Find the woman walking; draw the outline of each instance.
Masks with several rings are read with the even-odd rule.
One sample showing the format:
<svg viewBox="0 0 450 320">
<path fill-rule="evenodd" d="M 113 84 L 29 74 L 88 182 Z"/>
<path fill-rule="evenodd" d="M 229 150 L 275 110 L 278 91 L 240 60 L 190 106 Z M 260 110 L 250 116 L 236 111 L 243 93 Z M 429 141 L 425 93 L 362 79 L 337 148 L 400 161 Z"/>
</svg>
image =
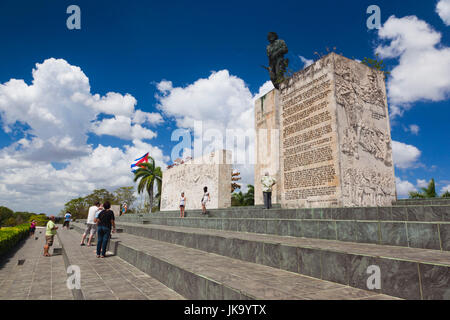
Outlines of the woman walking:
<svg viewBox="0 0 450 320">
<path fill-rule="evenodd" d="M 184 192 L 181 193 L 180 204 L 180 217 L 183 218 L 184 218 L 185 207 L 186 203 L 186 198 L 184 194 Z"/>
<path fill-rule="evenodd" d="M 115 232 L 116 228 L 115 225 L 115 221 L 114 212 L 110 208 L 111 206 L 109 202 L 105 202 L 103 206 L 104 210 L 99 213 L 95 220 L 97 223 L 98 236 L 97 243 L 97 258 L 105 258 L 107 246 L 111 232 Z"/>
<path fill-rule="evenodd" d="M 202 214 L 206 214 L 206 203 L 210 201 L 210 196 L 207 188 L 206 185 L 203 189 L 204 193 L 201 201 L 202 207 Z"/>
</svg>

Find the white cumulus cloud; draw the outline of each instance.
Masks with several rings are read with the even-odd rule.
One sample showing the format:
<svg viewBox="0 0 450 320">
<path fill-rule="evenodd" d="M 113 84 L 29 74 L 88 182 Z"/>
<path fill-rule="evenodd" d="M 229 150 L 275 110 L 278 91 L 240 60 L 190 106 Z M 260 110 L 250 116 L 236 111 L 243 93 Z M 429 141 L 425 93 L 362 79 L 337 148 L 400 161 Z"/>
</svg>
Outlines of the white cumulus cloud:
<svg viewBox="0 0 450 320">
<path fill-rule="evenodd" d="M 184 87 L 178 87 L 168 80 L 163 80 L 156 85 L 159 92 L 156 96 L 158 107 L 165 115 L 174 119 L 178 128 L 194 129 L 194 121 L 201 122 L 203 127 L 203 134 L 209 130 L 214 130 L 221 135 L 223 139 L 221 145 L 226 150 L 226 129 L 242 130 L 242 132 L 254 134 L 254 100 L 273 89 L 272 81 L 267 81 L 261 86 L 256 94 L 252 94 L 243 80 L 236 76 L 230 74 L 228 70 L 221 70 L 216 72 L 212 72 L 209 77 L 200 79 Z M 233 167 L 240 171 L 242 179 L 238 182 L 243 185 L 245 190 L 247 184 L 253 184 L 254 167 L 251 161 L 254 150 L 254 135 L 249 135 L 245 146 L 238 146 L 234 155 L 236 160 L 243 156 L 246 160 L 245 164 L 236 162 Z M 196 139 L 203 138 L 203 153 L 210 146 L 204 137 L 195 136 Z"/>
<path fill-rule="evenodd" d="M 437 3 L 436 7 L 436 11 L 440 17 L 447 26 L 450 26 L 450 0 L 441 0 Z"/>
<path fill-rule="evenodd" d="M 304 68 L 308 67 L 309 66 L 314 63 L 314 60 L 310 59 L 308 59 L 300 55 L 299 56 L 299 57 L 303 63 L 304 64 Z"/>
<path fill-rule="evenodd" d="M 406 180 L 402 180 L 401 178 L 397 177 L 396 178 L 396 184 L 397 196 L 400 197 L 404 198 L 408 196 L 410 191 L 417 191 L 417 190 L 412 183 Z"/>
<path fill-rule="evenodd" d="M 157 95 L 158 105 L 159 109 L 168 116 L 174 118 L 178 127 L 183 128 L 194 128 L 194 120 L 203 121 L 206 128 L 217 128 L 223 131 L 228 127 L 253 127 L 252 107 L 251 109 L 253 96 L 242 79 L 232 75 L 226 70 L 222 70 L 217 72 L 213 72 L 209 77 L 200 79 L 185 87 L 172 87 L 172 83 L 169 81 L 160 82 L 157 87 L 161 94 Z"/>
<path fill-rule="evenodd" d="M 409 126 L 409 131 L 413 134 L 418 135 L 420 128 L 418 125 L 413 124 Z"/>
<path fill-rule="evenodd" d="M 429 182 L 427 180 L 423 179 L 417 179 L 417 180 L 416 184 L 418 188 L 425 188 L 427 187 Z"/>
<path fill-rule="evenodd" d="M 257 99 L 265 95 L 269 92 L 274 89 L 273 83 L 269 80 L 268 80 L 260 87 L 258 92 L 254 97 L 254 99 Z"/>
<path fill-rule="evenodd" d="M 409 132 L 414 135 L 418 135 L 420 130 L 420 127 L 419 126 L 415 124 L 412 124 L 408 126 L 409 127 L 404 126 L 404 130 L 405 132 Z"/>
<path fill-rule="evenodd" d="M 37 64 L 32 73 L 32 83 L 27 85 L 24 80 L 12 79 L 0 85 L 0 119 L 4 132 L 21 132 L 21 138 L 0 150 L 0 204 L 16 210 L 24 210 L 57 214 L 66 202 L 72 198 L 85 195 L 97 188 L 113 189 L 120 186 L 134 185 L 130 167 L 131 161 L 148 152 L 155 158 L 157 165 L 164 167 L 169 158 L 164 156 L 162 150 L 143 141 L 155 137 L 156 133 L 143 125 L 159 125 L 163 121 L 160 113 L 150 113 L 135 109 L 137 102 L 133 95 L 110 92 L 103 96 L 91 93 L 89 79 L 79 67 L 70 65 L 66 60 L 51 58 Z M 87 143 L 89 133 L 118 136 L 129 141 L 121 147 L 113 147 L 100 144 L 94 146 Z M 52 163 L 63 164 L 61 170 L 56 170 Z M 102 114 L 108 116 L 100 121 L 96 120 Z"/>
<path fill-rule="evenodd" d="M 98 135 L 109 135 L 118 137 L 124 139 L 129 140 L 140 139 L 138 140 L 146 139 L 150 139 L 154 138 L 158 134 L 148 129 L 143 127 L 139 124 L 133 125 L 131 118 L 124 116 L 115 116 L 114 118 L 104 119 L 102 121 L 94 123 L 92 131 Z"/>
<path fill-rule="evenodd" d="M 391 115 L 402 115 L 402 109 L 408 109 L 412 103 L 419 101 L 440 101 L 448 99 L 450 92 L 450 49 L 441 43 L 441 34 L 432 28 L 429 24 L 415 16 L 409 16 L 401 18 L 391 16 L 379 30 L 378 35 L 381 40 L 388 41 L 388 45 L 381 45 L 375 50 L 383 58 L 398 58 L 399 64 L 393 68 L 387 84 L 389 100 L 394 109 L 391 108 Z"/>
<path fill-rule="evenodd" d="M 450 192 L 450 185 L 448 185 L 441 188 L 441 194 L 448 192 Z"/>
<path fill-rule="evenodd" d="M 420 150 L 414 146 L 410 145 L 400 142 L 396 141 L 392 141 L 393 154 L 393 158 L 395 166 L 401 169 L 416 167 L 418 164 L 418 160 L 421 154 Z"/>
</svg>

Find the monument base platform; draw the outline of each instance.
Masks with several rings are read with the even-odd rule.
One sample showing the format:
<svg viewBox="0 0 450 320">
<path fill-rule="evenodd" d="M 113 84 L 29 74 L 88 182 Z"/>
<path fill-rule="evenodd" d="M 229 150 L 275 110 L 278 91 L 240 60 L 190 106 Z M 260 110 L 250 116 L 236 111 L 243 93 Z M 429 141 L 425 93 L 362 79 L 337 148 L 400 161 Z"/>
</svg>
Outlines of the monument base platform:
<svg viewBox="0 0 450 320">
<path fill-rule="evenodd" d="M 180 261 L 165 261 L 174 268 L 192 272 L 199 278 L 206 277 L 219 283 L 219 299 L 232 299 L 238 291 L 241 298 L 285 298 L 289 296 L 293 299 L 305 298 L 316 299 L 450 299 L 450 205 L 428 205 L 425 201 L 422 205 L 400 205 L 381 207 L 291 209 L 274 208 L 269 210 L 258 207 L 235 207 L 224 209 L 208 210 L 208 216 L 203 216 L 199 210 L 186 210 L 186 218 L 179 218 L 179 212 L 173 211 L 139 215 L 123 215 L 117 222 L 124 231 L 123 235 L 131 235 L 143 243 L 139 248 L 125 241 L 123 250 L 118 253 L 131 263 L 145 268 L 145 263 L 139 260 L 145 252 L 151 261 L 161 261 L 161 253 L 155 252 L 149 253 L 144 244 L 153 245 L 157 243 L 180 246 L 185 253 L 187 249 L 208 253 L 207 264 L 223 264 L 224 268 L 244 262 L 251 262 L 249 272 L 271 274 L 273 278 L 273 292 L 249 289 L 244 280 L 236 281 L 213 269 L 197 272 L 192 270 L 191 266 Z M 335 295 L 329 290 L 310 292 L 304 287 L 294 284 L 301 280 L 292 279 L 290 285 L 276 281 L 284 270 L 324 282 L 317 282 L 317 286 L 335 286 Z M 368 268 L 380 267 L 380 289 L 367 288 Z M 339 286 L 346 286 L 350 292 L 346 298 Z M 199 296 L 209 295 L 206 288 Z M 170 277 L 160 279 L 170 284 Z M 157 271 L 146 269 L 150 275 Z M 259 266 L 269 267 L 264 272 Z"/>
</svg>

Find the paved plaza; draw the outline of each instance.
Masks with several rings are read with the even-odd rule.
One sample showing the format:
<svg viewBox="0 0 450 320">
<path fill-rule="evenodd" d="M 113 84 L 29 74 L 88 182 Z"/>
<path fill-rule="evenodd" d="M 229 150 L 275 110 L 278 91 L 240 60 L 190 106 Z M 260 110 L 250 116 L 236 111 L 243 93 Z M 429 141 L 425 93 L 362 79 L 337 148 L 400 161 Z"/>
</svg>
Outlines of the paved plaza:
<svg viewBox="0 0 450 320">
<path fill-rule="evenodd" d="M 359 289 L 290 272 L 194 249 L 124 233 L 114 234 L 113 243 L 118 242 L 123 246 L 136 249 L 148 256 L 178 267 L 178 272 L 165 271 L 166 279 L 155 279 L 142 270 L 151 269 L 151 264 L 143 265 L 147 260 L 141 257 L 141 261 L 134 260 L 136 267 L 116 255 L 110 255 L 103 259 L 96 258 L 95 246 L 79 246 L 82 224 L 75 224 L 75 229 L 70 230 L 60 229 L 54 243 L 53 248 L 61 248 L 63 253 L 45 257 L 41 256 L 44 242 L 44 228 L 39 228 L 36 232 L 37 239 L 29 238 L 5 259 L 0 269 L 0 280 L 1 284 L 0 299 L 28 300 L 175 300 L 188 298 L 207 299 L 223 298 L 228 299 L 287 299 L 291 300 L 342 299 L 395 299 L 394 297 Z M 66 283 L 69 276 L 66 272 L 68 264 L 80 267 L 81 275 L 81 290 L 70 290 Z M 221 287 L 222 296 L 218 296 L 217 287 Z M 206 281 L 196 282 L 197 276 Z M 176 292 L 168 287 L 177 288 Z M 19 260 L 26 261 L 19 265 Z M 204 285 L 206 290 L 198 286 Z"/>
</svg>

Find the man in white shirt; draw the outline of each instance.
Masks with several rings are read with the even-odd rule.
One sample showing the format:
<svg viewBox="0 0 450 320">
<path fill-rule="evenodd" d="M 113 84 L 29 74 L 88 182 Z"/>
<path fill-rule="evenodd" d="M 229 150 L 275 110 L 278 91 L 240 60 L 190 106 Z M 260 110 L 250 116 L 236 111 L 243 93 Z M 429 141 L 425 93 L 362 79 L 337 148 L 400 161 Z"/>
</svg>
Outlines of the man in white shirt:
<svg viewBox="0 0 450 320">
<path fill-rule="evenodd" d="M 272 190 L 272 186 L 276 183 L 276 180 L 272 177 L 270 177 L 268 171 L 267 173 L 266 171 L 265 176 L 263 176 L 261 180 L 262 186 L 263 195 L 264 203 L 264 207 L 269 210 L 272 206 L 271 199 Z"/>
<path fill-rule="evenodd" d="M 96 232 L 96 223 L 94 222 L 95 216 L 97 212 L 101 207 L 99 202 L 96 202 L 95 205 L 90 207 L 88 213 L 88 215 L 86 223 L 86 229 L 82 237 L 81 244 L 79 245 L 84 246 L 84 241 L 87 235 L 89 234 L 88 242 L 87 246 L 91 246 L 91 243 L 92 239 Z"/>
</svg>

